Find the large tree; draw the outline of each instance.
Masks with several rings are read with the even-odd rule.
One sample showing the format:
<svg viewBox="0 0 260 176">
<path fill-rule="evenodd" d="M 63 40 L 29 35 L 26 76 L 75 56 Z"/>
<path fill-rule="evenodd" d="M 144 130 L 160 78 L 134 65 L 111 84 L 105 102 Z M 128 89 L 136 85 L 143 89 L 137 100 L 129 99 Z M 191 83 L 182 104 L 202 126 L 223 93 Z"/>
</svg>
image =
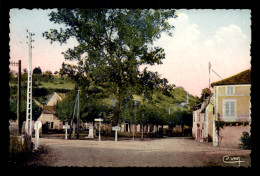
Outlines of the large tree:
<svg viewBox="0 0 260 176">
<path fill-rule="evenodd" d="M 88 86 L 91 81 L 97 85 L 103 82 L 110 82 L 111 86 L 114 87 L 113 92 L 116 96 L 116 104 L 114 113 L 113 124 L 117 125 L 121 112 L 120 112 L 123 95 L 130 90 L 134 90 L 134 86 L 138 83 L 139 66 L 145 64 L 153 65 L 163 63 L 160 61 L 166 57 L 162 48 L 153 46 L 153 41 L 160 38 L 162 32 L 166 32 L 171 35 L 170 31 L 173 27 L 168 23 L 168 19 L 176 17 L 174 10 L 157 10 L 123 9 L 61 9 L 56 12 L 49 13 L 50 21 L 60 24 L 65 24 L 66 28 L 58 30 L 52 29 L 42 34 L 52 42 L 57 41 L 62 44 L 67 42 L 69 38 L 75 37 L 78 42 L 78 46 L 69 49 L 63 53 L 66 60 L 75 60 L 79 63 L 76 65 L 63 64 L 62 72 L 75 78 L 81 86 Z M 134 92 L 130 91 L 131 95 Z"/>
</svg>

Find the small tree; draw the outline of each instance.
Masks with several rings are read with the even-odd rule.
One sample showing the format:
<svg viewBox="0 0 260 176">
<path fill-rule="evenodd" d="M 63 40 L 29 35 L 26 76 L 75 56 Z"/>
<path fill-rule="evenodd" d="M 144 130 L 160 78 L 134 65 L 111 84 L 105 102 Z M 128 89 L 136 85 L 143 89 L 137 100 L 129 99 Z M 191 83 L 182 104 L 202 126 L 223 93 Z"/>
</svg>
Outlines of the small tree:
<svg viewBox="0 0 260 176">
<path fill-rule="evenodd" d="M 53 79 L 52 72 L 49 70 L 48 70 L 44 72 L 42 76 L 43 80 L 46 81 L 53 81 L 54 77 Z"/>
<path fill-rule="evenodd" d="M 42 74 L 42 69 L 41 71 L 40 65 L 39 67 L 35 67 L 33 71 L 33 74 Z"/>
<path fill-rule="evenodd" d="M 242 148 L 246 150 L 250 150 L 251 148 L 251 135 L 249 135 L 249 133 L 245 131 L 244 131 L 240 139 L 240 140 L 242 143 Z"/>
<path fill-rule="evenodd" d="M 201 101 L 205 101 L 203 100 L 205 99 L 212 94 L 211 90 L 208 88 L 204 88 L 203 90 L 202 88 L 201 98 L 200 96 Z"/>
</svg>

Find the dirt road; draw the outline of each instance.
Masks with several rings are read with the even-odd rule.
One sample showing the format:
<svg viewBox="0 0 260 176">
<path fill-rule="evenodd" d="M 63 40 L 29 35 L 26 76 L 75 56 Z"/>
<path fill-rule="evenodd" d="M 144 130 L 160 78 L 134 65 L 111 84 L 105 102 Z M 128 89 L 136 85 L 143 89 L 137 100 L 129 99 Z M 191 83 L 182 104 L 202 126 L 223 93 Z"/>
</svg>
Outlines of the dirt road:
<svg viewBox="0 0 260 176">
<path fill-rule="evenodd" d="M 223 163 L 223 156 L 235 156 L 240 158 L 240 167 L 246 167 L 250 166 L 250 150 L 244 150 L 232 149 L 217 147 L 212 147 L 210 143 L 201 143 L 189 138 L 182 138 L 174 137 L 176 138 L 156 139 L 157 140 L 139 141 L 128 140 L 122 141 L 104 141 L 82 140 L 49 139 L 44 138 L 40 138 L 40 148 L 48 151 L 47 153 L 43 154 L 35 161 L 29 163 L 29 165 L 40 166 L 56 166 L 99 167 L 183 167 L 209 167 L 213 166 L 234 167 L 238 167 L 238 163 Z"/>
</svg>

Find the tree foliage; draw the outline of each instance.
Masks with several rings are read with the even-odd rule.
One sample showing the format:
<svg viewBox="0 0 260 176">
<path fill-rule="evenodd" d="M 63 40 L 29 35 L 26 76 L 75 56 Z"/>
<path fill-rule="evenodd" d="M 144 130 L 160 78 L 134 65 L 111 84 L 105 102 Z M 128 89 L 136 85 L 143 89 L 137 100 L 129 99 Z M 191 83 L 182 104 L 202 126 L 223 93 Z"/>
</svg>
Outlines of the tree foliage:
<svg viewBox="0 0 260 176">
<path fill-rule="evenodd" d="M 42 69 L 41 71 L 40 65 L 39 67 L 35 67 L 33 70 L 33 74 L 42 74 Z"/>
<path fill-rule="evenodd" d="M 32 118 L 33 120 L 37 120 L 40 116 L 42 111 L 42 108 L 37 105 L 36 104 L 33 100 L 32 102 Z M 10 108 L 9 110 L 10 114 L 9 119 L 16 120 L 17 118 L 17 100 L 15 100 L 10 103 Z M 27 101 L 23 99 L 21 100 L 20 113 L 20 119 L 21 117 L 22 121 L 25 121 L 26 119 L 26 111 Z"/>
<path fill-rule="evenodd" d="M 201 101 L 205 101 L 203 100 L 205 99 L 211 95 L 212 95 L 212 93 L 210 89 L 208 88 L 204 88 L 203 90 L 202 88 L 201 98 L 200 96 Z"/>
<path fill-rule="evenodd" d="M 89 86 L 90 82 L 94 82 L 97 86 L 102 83 L 109 82 L 114 88 L 112 93 L 116 95 L 116 103 L 114 111 L 114 120 L 113 124 L 117 124 L 121 114 L 121 102 L 127 92 L 134 93 L 128 90 L 135 90 L 136 83 L 138 85 L 139 66 L 145 64 L 153 65 L 162 63 L 161 60 L 165 58 L 164 50 L 159 47 L 153 47 L 153 40 L 160 38 L 162 32 L 166 32 L 171 35 L 170 31 L 173 27 L 168 23 L 167 19 L 176 17 L 174 10 L 155 10 L 125 9 L 60 9 L 56 12 L 50 13 L 50 21 L 60 24 L 65 24 L 67 28 L 58 30 L 52 29 L 48 32 L 43 33 L 44 37 L 52 42 L 57 41 L 62 44 L 66 43 L 69 38 L 75 37 L 79 44 L 73 48 L 69 48 L 67 51 L 63 52 L 65 60 L 76 60 L 78 65 L 63 64 L 60 73 L 68 75 L 74 78 L 80 85 Z"/>
</svg>

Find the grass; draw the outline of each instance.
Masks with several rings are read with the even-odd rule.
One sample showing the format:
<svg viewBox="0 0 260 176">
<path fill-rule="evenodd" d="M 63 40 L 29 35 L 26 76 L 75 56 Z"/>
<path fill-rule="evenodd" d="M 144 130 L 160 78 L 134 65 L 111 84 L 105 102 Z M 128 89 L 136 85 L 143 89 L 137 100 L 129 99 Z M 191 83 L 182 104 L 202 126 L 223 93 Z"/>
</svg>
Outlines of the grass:
<svg viewBox="0 0 260 176">
<path fill-rule="evenodd" d="M 42 85 L 38 87 L 41 88 L 47 88 L 62 89 L 68 89 L 72 90 L 74 88 L 75 84 L 76 83 L 74 83 L 67 81 L 62 82 L 62 84 L 59 82 L 53 81 L 55 82 L 41 82 Z"/>
<path fill-rule="evenodd" d="M 60 77 L 56 76 L 53 76 L 53 80 L 49 81 L 40 81 L 40 84 L 38 87 L 41 88 L 45 88 L 62 89 L 68 89 L 72 90 L 75 86 L 75 82 L 71 80 L 68 78 L 64 78 L 64 79 L 63 81 Z M 17 84 L 12 82 L 9 82 L 9 86 L 11 87 L 13 86 L 17 86 Z M 22 82 L 23 86 L 24 84 L 27 85 L 27 81 L 28 80 Z M 39 83 L 39 81 L 35 81 L 36 85 L 38 85 Z"/>
<path fill-rule="evenodd" d="M 42 84 L 38 86 L 41 88 L 47 88 L 62 89 L 68 89 L 72 90 L 75 86 L 75 85 L 74 81 L 73 81 L 68 78 L 64 78 L 64 80 L 63 80 L 58 76 L 53 76 L 53 79 L 52 80 L 47 82 L 43 81 L 39 82 Z"/>
</svg>

